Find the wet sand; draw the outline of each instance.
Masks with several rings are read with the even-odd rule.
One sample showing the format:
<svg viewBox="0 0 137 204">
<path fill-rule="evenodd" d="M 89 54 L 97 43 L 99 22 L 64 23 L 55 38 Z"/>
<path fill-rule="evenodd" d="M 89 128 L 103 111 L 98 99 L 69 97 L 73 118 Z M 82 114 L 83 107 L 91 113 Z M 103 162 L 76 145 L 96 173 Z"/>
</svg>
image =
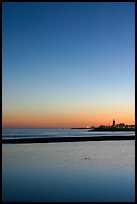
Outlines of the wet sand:
<svg viewBox="0 0 137 204">
<path fill-rule="evenodd" d="M 26 138 L 10 139 L 3 139 L 2 142 L 4 144 L 13 144 L 30 143 L 49 143 L 56 142 L 54 143 L 59 142 L 71 142 L 88 141 L 111 141 L 128 140 L 135 140 L 135 136 L 131 136 L 133 135 L 129 136 L 104 136 L 88 137 L 62 137 L 40 138 Z"/>
<path fill-rule="evenodd" d="M 127 140 L 123 141 L 109 141 L 73 142 L 33 144 L 2 144 L 2 196 L 3 202 L 78 202 L 135 202 L 135 140 L 130 141 Z"/>
</svg>

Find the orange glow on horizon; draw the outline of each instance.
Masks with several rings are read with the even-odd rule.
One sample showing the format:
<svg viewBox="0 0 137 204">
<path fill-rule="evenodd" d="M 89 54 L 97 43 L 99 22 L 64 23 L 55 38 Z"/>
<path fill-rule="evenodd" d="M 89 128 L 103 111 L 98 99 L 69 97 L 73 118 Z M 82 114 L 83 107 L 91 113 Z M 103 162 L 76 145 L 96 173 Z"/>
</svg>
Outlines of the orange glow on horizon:
<svg viewBox="0 0 137 204">
<path fill-rule="evenodd" d="M 108 125 L 112 125 L 112 121 L 114 117 L 116 124 L 120 123 L 124 123 L 129 125 L 133 124 L 134 126 L 135 122 L 133 119 L 135 115 L 131 113 L 118 115 L 120 114 L 118 113 L 116 114 L 108 112 L 107 113 L 101 112 L 91 112 L 85 111 L 81 112 L 77 110 L 73 113 L 69 112 L 62 112 L 48 113 L 47 114 L 43 113 L 22 113 L 18 114 L 14 112 L 15 113 L 4 113 L 2 117 L 2 127 L 5 128 L 65 128 L 82 127 L 93 126 Z"/>
</svg>

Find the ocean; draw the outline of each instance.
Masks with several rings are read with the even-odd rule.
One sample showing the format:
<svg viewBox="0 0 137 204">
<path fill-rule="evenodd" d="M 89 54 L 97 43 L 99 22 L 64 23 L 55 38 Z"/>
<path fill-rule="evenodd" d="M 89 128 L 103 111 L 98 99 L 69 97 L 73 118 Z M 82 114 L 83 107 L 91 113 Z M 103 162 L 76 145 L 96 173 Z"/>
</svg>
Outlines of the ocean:
<svg viewBox="0 0 137 204">
<path fill-rule="evenodd" d="M 48 143 L 42 144 L 38 143 L 32 144 L 2 144 L 2 201 L 7 202 L 74 202 L 135 202 L 135 141 L 124 141 L 98 141 L 76 142 Z M 60 137 L 83 136 L 88 137 L 113 134 L 118 135 L 134 135 L 134 132 L 90 132 L 86 129 L 16 129 L 3 129 L 2 134 L 2 138 L 40 137 Z"/>
<path fill-rule="evenodd" d="M 133 136 L 135 135 L 135 131 L 127 131 L 117 132 L 119 131 L 111 132 L 97 132 L 99 131 L 92 132 L 88 132 L 88 129 L 17 129 L 11 128 L 13 129 L 7 128 L 6 128 L 2 130 L 2 138 L 5 139 L 23 138 L 38 138 L 43 137 L 41 138 L 47 137 L 45 138 L 52 137 L 74 137 L 72 136 L 84 137 L 101 136 L 105 135 L 114 136 L 119 135 L 117 136 L 133 135 Z"/>
</svg>

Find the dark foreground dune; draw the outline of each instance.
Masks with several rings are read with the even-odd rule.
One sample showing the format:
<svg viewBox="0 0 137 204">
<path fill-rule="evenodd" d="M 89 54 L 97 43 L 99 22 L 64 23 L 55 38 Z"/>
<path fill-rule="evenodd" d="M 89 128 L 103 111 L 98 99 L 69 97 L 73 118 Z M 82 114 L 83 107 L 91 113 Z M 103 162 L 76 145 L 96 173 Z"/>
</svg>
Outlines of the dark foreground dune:
<svg viewBox="0 0 137 204">
<path fill-rule="evenodd" d="M 11 144 L 28 143 L 43 143 L 60 142 L 72 142 L 89 141 L 111 141 L 128 140 L 135 140 L 135 136 L 100 136 L 96 137 L 62 137 L 46 138 L 28 138 L 12 139 L 3 139 L 2 142 L 4 144 Z"/>
</svg>

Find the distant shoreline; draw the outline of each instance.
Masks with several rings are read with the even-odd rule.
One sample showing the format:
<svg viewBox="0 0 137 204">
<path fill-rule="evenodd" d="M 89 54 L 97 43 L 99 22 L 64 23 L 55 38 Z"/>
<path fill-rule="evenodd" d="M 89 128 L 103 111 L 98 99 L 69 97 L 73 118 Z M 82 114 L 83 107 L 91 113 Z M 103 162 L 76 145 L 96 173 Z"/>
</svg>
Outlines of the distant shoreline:
<svg viewBox="0 0 137 204">
<path fill-rule="evenodd" d="M 124 131 L 135 131 L 135 129 L 125 128 L 119 129 L 121 128 L 97 128 L 93 129 L 87 128 L 70 128 L 73 129 L 85 129 L 89 131 L 89 132 L 92 131 L 98 131 L 103 132 L 105 131 L 110 132 L 108 131 L 112 132 L 116 132 L 115 131 L 119 132 Z"/>
<path fill-rule="evenodd" d="M 132 129 L 124 129 L 126 128 L 122 129 L 116 128 L 118 129 L 114 128 L 107 128 L 109 129 L 105 128 L 96 128 L 92 130 L 92 129 L 87 130 L 90 132 L 90 131 L 94 131 L 107 132 L 105 131 L 110 132 L 116 132 L 127 131 L 125 132 L 130 131 L 135 131 L 135 128 L 134 130 Z"/>
<path fill-rule="evenodd" d="M 80 127 L 82 128 L 69 128 L 72 129 L 85 129 L 89 130 L 91 128 L 86 128 L 82 127 L 84 128 Z"/>
<path fill-rule="evenodd" d="M 46 138 L 24 138 L 16 139 L 18 138 L 14 139 L 2 139 L 2 144 L 15 144 L 32 143 L 50 143 L 54 142 L 52 143 L 63 142 L 72 142 L 93 141 L 111 141 L 128 140 L 135 140 L 135 136 L 134 135 L 132 136 L 104 136 L 88 137 L 62 137 Z"/>
</svg>

